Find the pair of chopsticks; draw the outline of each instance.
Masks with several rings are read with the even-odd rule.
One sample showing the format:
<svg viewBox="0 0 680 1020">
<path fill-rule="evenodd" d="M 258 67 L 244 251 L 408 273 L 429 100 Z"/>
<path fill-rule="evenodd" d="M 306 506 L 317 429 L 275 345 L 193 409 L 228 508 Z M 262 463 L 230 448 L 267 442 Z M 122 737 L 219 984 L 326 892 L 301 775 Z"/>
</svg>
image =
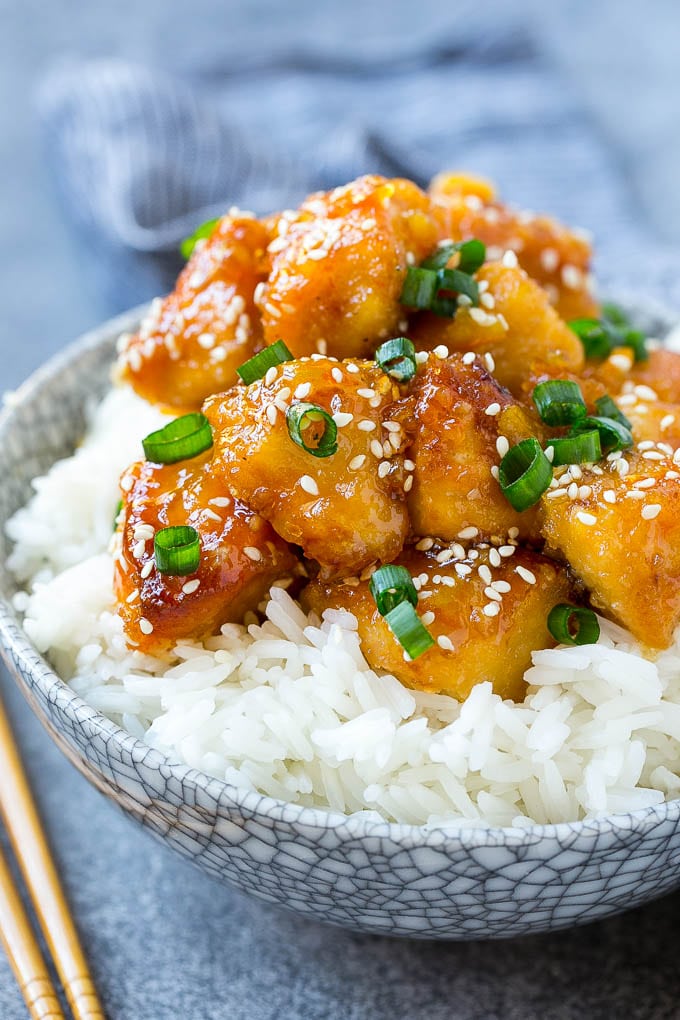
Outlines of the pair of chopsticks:
<svg viewBox="0 0 680 1020">
<path fill-rule="evenodd" d="M 75 1020 L 105 1020 L 49 849 L 5 710 L 0 699 L 0 812 L 18 865 L 30 896 L 68 1003 Z M 66 1020 L 31 924 L 0 846 L 0 936 L 31 1017 L 35 1020 Z"/>
</svg>

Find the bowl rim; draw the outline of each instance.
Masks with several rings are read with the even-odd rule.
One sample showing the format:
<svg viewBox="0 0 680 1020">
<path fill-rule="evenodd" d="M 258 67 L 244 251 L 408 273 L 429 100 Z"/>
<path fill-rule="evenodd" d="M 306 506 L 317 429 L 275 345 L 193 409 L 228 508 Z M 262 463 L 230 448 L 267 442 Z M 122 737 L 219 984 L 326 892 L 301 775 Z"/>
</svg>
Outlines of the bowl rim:
<svg viewBox="0 0 680 1020">
<path fill-rule="evenodd" d="M 680 820 L 680 798 L 666 800 L 660 804 L 621 813 L 609 813 L 568 822 L 540 823 L 524 826 L 483 826 L 462 823 L 423 825 L 391 822 L 360 813 L 349 815 L 330 809 L 300 805 L 246 789 L 176 761 L 126 731 L 88 703 L 62 680 L 30 641 L 23 629 L 6 593 L 0 588 L 0 652 L 25 697 L 28 693 L 26 681 L 17 679 L 15 666 L 20 665 L 47 701 L 56 705 L 80 730 L 85 720 L 98 736 L 117 745 L 122 753 L 177 780 L 183 786 L 188 783 L 203 791 L 217 802 L 227 801 L 249 816 L 265 815 L 269 820 L 295 826 L 345 830 L 354 838 L 370 837 L 386 839 L 412 847 L 429 845 L 445 852 L 448 845 L 466 849 L 532 844 L 544 839 L 560 841 L 582 835 L 593 839 L 606 834 L 642 833 L 663 822 Z M 11 432 L 20 411 L 34 399 L 51 380 L 72 366 L 85 354 L 110 345 L 121 333 L 133 331 L 149 307 L 148 302 L 112 318 L 86 333 L 49 358 L 14 391 L 11 399 L 0 412 L 0 451 L 5 447 L 5 438 Z M 649 302 L 647 308 L 672 324 L 678 316 L 658 302 Z M 27 697 L 31 708 L 48 730 L 45 720 Z"/>
</svg>

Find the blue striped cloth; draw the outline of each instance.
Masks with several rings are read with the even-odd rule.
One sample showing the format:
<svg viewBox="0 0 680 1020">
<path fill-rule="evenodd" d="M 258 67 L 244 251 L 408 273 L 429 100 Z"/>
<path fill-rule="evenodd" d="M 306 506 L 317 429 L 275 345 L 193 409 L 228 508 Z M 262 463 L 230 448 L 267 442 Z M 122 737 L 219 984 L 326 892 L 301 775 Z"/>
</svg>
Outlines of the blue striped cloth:
<svg viewBox="0 0 680 1020">
<path fill-rule="evenodd" d="M 353 38 L 349 26 L 335 39 L 313 25 L 300 35 L 299 21 L 287 35 L 270 29 L 266 45 L 233 47 L 227 62 L 203 62 L 197 72 L 180 77 L 115 60 L 72 63 L 55 68 L 42 83 L 40 105 L 52 167 L 67 207 L 85 242 L 117 264 L 115 303 L 120 307 L 170 287 L 179 265 L 176 246 L 200 222 L 235 204 L 262 213 L 295 204 L 310 190 L 330 187 L 366 172 L 406 175 L 422 183 L 443 167 L 461 167 L 492 177 L 514 203 L 552 213 L 594 230 L 598 243 L 598 272 L 607 287 L 636 288 L 680 307 L 680 261 L 674 245 L 658 240 L 623 173 L 618 153 L 598 130 L 590 108 L 577 102 L 554 58 L 547 58 L 560 31 L 538 33 L 519 9 L 493 4 L 493 16 L 466 18 L 475 5 L 463 4 L 454 16 L 441 13 L 409 30 L 412 5 L 396 2 L 391 7 L 391 35 L 378 25 Z"/>
</svg>

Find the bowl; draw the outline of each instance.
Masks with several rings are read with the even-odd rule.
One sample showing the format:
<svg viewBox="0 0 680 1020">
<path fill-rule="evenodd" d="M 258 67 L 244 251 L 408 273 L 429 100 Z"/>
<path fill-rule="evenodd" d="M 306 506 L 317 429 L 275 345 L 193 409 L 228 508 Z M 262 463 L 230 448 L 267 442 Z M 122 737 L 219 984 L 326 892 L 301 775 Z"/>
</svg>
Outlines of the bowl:
<svg viewBox="0 0 680 1020">
<path fill-rule="evenodd" d="M 84 403 L 105 390 L 118 334 L 135 329 L 143 310 L 135 310 L 86 335 L 43 367 L 19 389 L 0 417 L 0 640 L 3 656 L 32 708 L 56 744 L 98 789 L 159 839 L 213 878 L 318 920 L 365 932 L 430 939 L 501 938 L 568 927 L 623 911 L 680 886 L 680 800 L 646 809 L 579 822 L 523 828 L 473 828 L 456 831 L 394 824 L 301 807 L 246 791 L 170 760 L 127 733 L 84 702 L 54 672 L 25 636 L 10 602 L 16 586 L 6 567 L 5 521 L 30 495 L 30 479 L 72 450 L 84 428 Z M 650 331 L 665 332 L 672 320 L 657 309 L 633 309 Z"/>
</svg>

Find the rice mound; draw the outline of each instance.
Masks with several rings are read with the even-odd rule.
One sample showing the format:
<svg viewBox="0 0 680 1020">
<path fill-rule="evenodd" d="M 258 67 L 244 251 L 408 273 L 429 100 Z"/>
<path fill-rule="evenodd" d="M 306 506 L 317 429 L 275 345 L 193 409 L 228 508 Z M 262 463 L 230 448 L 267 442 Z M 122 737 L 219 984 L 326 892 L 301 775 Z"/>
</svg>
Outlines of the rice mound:
<svg viewBox="0 0 680 1020">
<path fill-rule="evenodd" d="M 177 643 L 170 663 L 127 648 L 112 591 L 112 559 L 107 550 L 119 474 L 140 452 L 140 438 L 160 423 L 161 415 L 125 388 L 112 390 L 92 412 L 89 433 L 79 450 L 35 481 L 35 497 L 8 522 L 7 533 L 15 544 L 8 564 L 27 589 L 14 597 L 28 635 L 76 692 L 115 722 L 170 757 L 242 787 L 296 803 L 406 823 L 459 827 L 560 822 L 647 807 L 680 794 L 680 630 L 673 646 L 654 661 L 647 660 L 630 634 L 604 619 L 597 645 L 536 651 L 526 676 L 529 686 L 523 703 L 502 701 L 483 678 L 462 704 L 447 696 L 410 691 L 391 675 L 373 672 L 363 657 L 355 618 L 348 612 L 326 611 L 323 621 L 305 613 L 282 588 L 272 587 L 262 624 L 224 626 L 215 638 Z"/>
</svg>

